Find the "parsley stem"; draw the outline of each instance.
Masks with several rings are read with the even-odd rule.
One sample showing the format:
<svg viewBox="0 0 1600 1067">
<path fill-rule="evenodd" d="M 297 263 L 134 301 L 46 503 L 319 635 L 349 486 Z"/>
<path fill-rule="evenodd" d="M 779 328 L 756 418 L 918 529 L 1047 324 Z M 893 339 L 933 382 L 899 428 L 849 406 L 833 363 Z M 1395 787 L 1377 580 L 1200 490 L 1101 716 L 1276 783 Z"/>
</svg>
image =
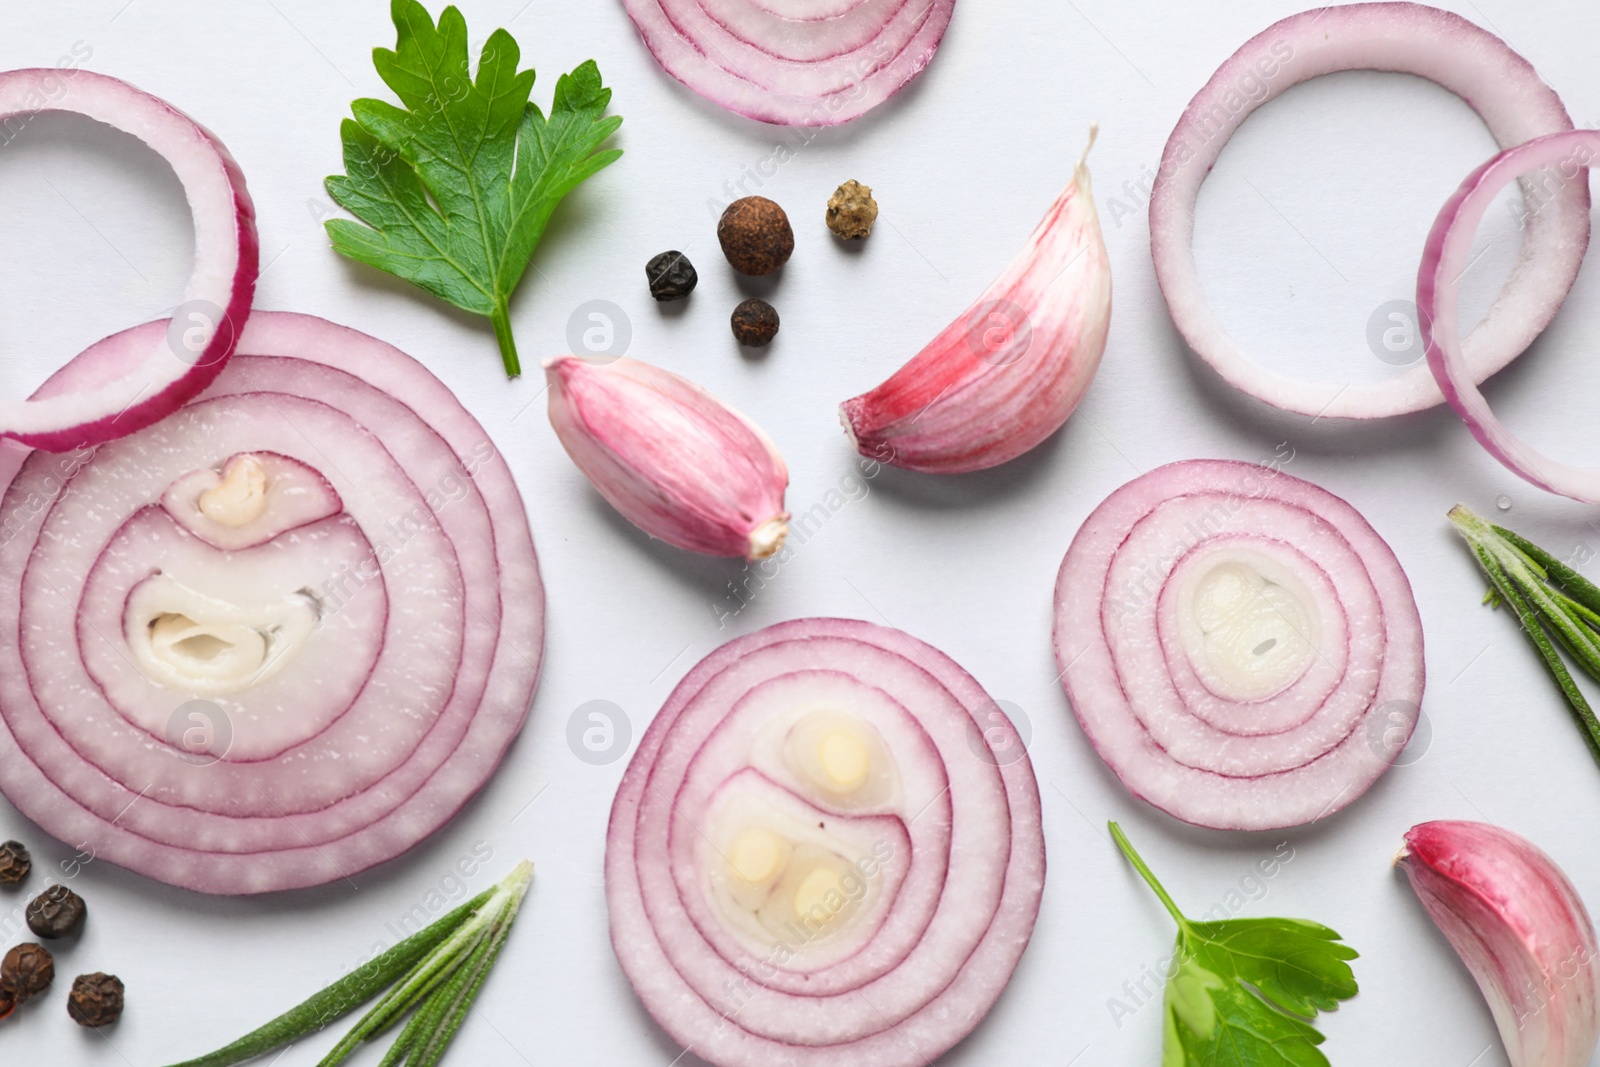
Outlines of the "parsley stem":
<svg viewBox="0 0 1600 1067">
<path fill-rule="evenodd" d="M 1117 822 L 1113 820 L 1107 823 L 1115 842 L 1129 861 L 1176 921 L 1181 930 L 1187 930 L 1189 922 L 1125 835 Z"/>
<path fill-rule="evenodd" d="M 496 304 L 490 316 L 508 377 L 514 378 L 520 376 L 521 372 L 520 362 L 509 319 L 508 302 L 500 299 Z"/>
</svg>

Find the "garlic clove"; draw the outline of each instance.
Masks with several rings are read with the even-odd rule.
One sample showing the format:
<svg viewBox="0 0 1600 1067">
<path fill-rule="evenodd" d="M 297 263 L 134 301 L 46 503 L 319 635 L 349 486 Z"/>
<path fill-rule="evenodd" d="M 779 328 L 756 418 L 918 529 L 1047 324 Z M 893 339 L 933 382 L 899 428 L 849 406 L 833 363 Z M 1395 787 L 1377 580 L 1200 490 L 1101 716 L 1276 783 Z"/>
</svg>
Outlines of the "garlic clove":
<svg viewBox="0 0 1600 1067">
<path fill-rule="evenodd" d="M 956 473 L 990 468 L 1024 454 L 1059 429 L 1077 406 L 1097 370 L 1105 347 L 1111 314 L 1111 273 L 1085 160 L 1098 130 L 1095 125 L 1071 180 L 1012 264 L 966 312 L 880 386 L 841 405 L 841 419 L 857 450 L 869 458 L 917 471 Z"/>
<path fill-rule="evenodd" d="M 1596 1007 L 1600 970 L 1595 929 L 1579 895 L 1560 868 L 1534 844 L 1504 829 L 1477 822 L 1435 821 L 1412 827 L 1396 860 L 1426 910 L 1473 975 L 1489 1005 L 1512 1067 L 1587 1067 L 1600 1037 L 1600 1007 Z"/>
<path fill-rule="evenodd" d="M 750 420 L 683 377 L 635 360 L 620 359 L 601 365 L 570 356 L 546 361 L 550 420 L 565 450 L 608 502 L 643 531 L 675 546 L 712 555 L 765 559 L 781 551 L 790 515 L 783 509 L 788 470 L 772 441 Z"/>
</svg>

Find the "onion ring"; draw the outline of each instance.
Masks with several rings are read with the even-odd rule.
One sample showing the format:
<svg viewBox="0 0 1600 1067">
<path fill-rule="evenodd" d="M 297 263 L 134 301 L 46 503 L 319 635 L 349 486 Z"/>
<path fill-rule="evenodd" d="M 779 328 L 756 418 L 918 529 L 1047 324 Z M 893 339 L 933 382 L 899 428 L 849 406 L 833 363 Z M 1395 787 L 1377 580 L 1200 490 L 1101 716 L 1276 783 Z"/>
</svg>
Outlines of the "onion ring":
<svg viewBox="0 0 1600 1067">
<path fill-rule="evenodd" d="M 1418 279 L 1417 306 L 1429 367 L 1451 406 L 1464 421 L 1480 444 L 1506 467 L 1539 488 L 1588 503 L 1600 503 L 1600 468 L 1580 467 L 1549 458 L 1506 428 L 1494 415 L 1468 368 L 1459 331 L 1459 283 L 1478 224 L 1495 196 L 1512 181 L 1542 167 L 1556 166 L 1561 189 L 1588 189 L 1586 172 L 1600 153 L 1600 131 L 1576 130 L 1546 136 L 1500 153 L 1472 173 L 1441 210 L 1430 233 Z M 1549 322 L 1541 307 L 1533 316 L 1540 330 Z"/>
<path fill-rule="evenodd" d="M 423 366 L 381 341 L 310 316 L 255 312 L 242 335 L 239 355 L 201 396 L 159 423 L 86 453 L 28 455 L 0 504 L 0 789 L 45 831 L 150 877 L 203 892 L 239 894 L 323 884 L 396 856 L 438 828 L 486 782 L 527 716 L 542 654 L 543 593 L 525 513 L 508 469 L 479 424 Z M 44 385 L 46 396 L 136 365 L 168 327 L 158 321 L 112 336 L 86 351 Z M 194 511 L 174 499 L 207 484 L 223 492 L 199 506 L 230 530 L 227 549 L 193 535 Z M 231 472 L 250 459 L 275 478 L 298 479 L 282 513 L 273 512 L 273 489 Z"/>
<path fill-rule="evenodd" d="M 1096 751 L 1133 794 L 1187 822 L 1220 829 L 1269 829 L 1300 825 L 1334 813 L 1360 796 L 1399 755 L 1418 721 L 1424 681 L 1421 623 L 1408 581 L 1389 547 L 1351 506 L 1328 492 L 1273 468 L 1229 461 L 1195 460 L 1161 467 L 1119 488 L 1086 519 L 1063 560 L 1056 589 L 1054 642 L 1063 683 L 1075 714 Z"/>
<path fill-rule="evenodd" d="M 84 70 L 64 71 L 46 68 L 0 72 L 0 121 L 42 111 L 72 111 L 138 137 L 169 162 L 183 186 L 193 216 L 195 255 L 193 270 L 172 327 L 135 360 L 124 360 L 116 377 L 84 376 L 71 391 L 40 395 L 25 401 L 0 401 L 0 435 L 37 448 L 61 453 L 109 441 L 147 426 L 182 406 L 217 378 L 234 349 L 253 300 L 259 257 L 254 208 L 239 167 L 219 139 L 172 106 L 120 80 Z"/>
<path fill-rule="evenodd" d="M 619 787 L 607 835 L 606 886 L 615 954 L 649 1013 L 685 1047 L 719 1067 L 825 1067 L 847 1062 L 909 1067 L 931 1062 L 967 1034 L 998 999 L 1031 935 L 1044 881 L 1044 851 L 1037 786 L 1022 742 L 1001 710 L 966 673 L 939 652 L 899 631 L 854 620 L 808 619 L 779 624 L 723 645 L 689 672 L 650 725 Z"/>
<path fill-rule="evenodd" d="M 1275 407 L 1315 417 L 1369 419 L 1422 410 L 1439 404 L 1445 396 L 1420 365 L 1379 382 L 1341 384 L 1295 378 L 1253 363 L 1233 342 L 1206 303 L 1192 248 L 1195 206 L 1199 189 L 1231 135 L 1248 115 L 1292 86 L 1324 74 L 1355 69 L 1406 73 L 1425 78 L 1456 94 L 1476 110 L 1502 149 L 1573 127 L 1564 105 L 1528 62 L 1497 37 L 1454 14 L 1415 3 L 1362 3 L 1311 10 L 1279 21 L 1249 41 L 1222 65 L 1189 105 L 1167 143 L 1150 198 L 1151 257 L 1174 323 L 1191 348 L 1231 385 Z M 1464 360 L 1474 382 L 1480 382 L 1519 356 L 1558 309 L 1577 277 L 1590 230 L 1588 186 L 1565 187 L 1530 223 L 1521 256 L 1492 309 L 1465 342 Z"/>
</svg>

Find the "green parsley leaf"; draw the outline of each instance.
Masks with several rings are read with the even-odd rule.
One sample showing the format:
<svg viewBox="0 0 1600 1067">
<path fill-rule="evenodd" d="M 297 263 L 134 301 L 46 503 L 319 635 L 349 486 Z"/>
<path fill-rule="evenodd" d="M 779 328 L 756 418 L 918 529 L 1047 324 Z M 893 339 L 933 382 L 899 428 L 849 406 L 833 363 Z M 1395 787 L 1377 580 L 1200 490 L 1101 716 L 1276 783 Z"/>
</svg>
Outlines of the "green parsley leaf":
<svg viewBox="0 0 1600 1067">
<path fill-rule="evenodd" d="M 1183 915 L 1114 821 L 1109 827 L 1118 846 L 1177 922 L 1177 968 L 1167 984 L 1163 1004 L 1165 1037 L 1163 1067 L 1328 1067 L 1328 1061 L 1318 1048 L 1325 1038 L 1309 1024 L 1319 1012 L 1336 1010 L 1339 1003 L 1356 995 L 1359 989 L 1348 961 L 1359 957 L 1332 929 L 1307 920 L 1271 918 L 1193 922 Z"/>
<path fill-rule="evenodd" d="M 396 49 L 374 49 L 376 70 L 405 106 L 358 98 L 340 128 L 346 173 L 326 179 L 329 195 L 362 222 L 339 219 L 324 223 L 335 249 L 344 255 L 401 277 L 456 306 L 491 318 L 508 376 L 521 373 L 507 306 L 551 215 L 564 196 L 623 153 L 599 147 L 622 124 L 621 116 L 605 116 L 611 95 L 592 59 L 558 79 L 548 118 L 529 100 L 536 72 L 518 70 L 520 47 L 503 28 L 492 33 L 481 50 L 475 79 L 469 70 L 467 26 L 457 7 L 446 7 L 436 24 L 417 0 L 392 0 L 392 17 L 398 32 Z"/>
<path fill-rule="evenodd" d="M 1328 1067 L 1328 1060 L 1317 1047 L 1325 1040 L 1323 1035 L 1303 1021 L 1282 1013 L 1238 983 L 1219 980 L 1220 986 L 1208 990 L 1215 1007 L 1215 1025 L 1209 1033 L 1202 1034 L 1181 1025 L 1176 1027 L 1182 1057 L 1171 1060 L 1174 1064 L 1195 1067 L 1276 1067 L 1281 1064 L 1296 1067 Z M 1173 1034 L 1169 1028 L 1169 1044 Z"/>
</svg>

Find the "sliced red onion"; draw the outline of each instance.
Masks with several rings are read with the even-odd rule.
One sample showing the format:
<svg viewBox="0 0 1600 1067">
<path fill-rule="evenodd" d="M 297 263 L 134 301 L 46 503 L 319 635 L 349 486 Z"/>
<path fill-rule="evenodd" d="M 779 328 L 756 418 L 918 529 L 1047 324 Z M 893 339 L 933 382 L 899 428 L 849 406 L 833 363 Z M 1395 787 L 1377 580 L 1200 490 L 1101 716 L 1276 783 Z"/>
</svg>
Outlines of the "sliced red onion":
<svg viewBox="0 0 1600 1067">
<path fill-rule="evenodd" d="M 1522 253 L 1524 261 L 1536 253 L 1532 228 L 1560 201 L 1581 193 L 1587 202 L 1589 169 L 1600 156 L 1600 131 L 1578 130 L 1545 136 L 1501 153 L 1473 172 L 1447 202 L 1434 223 L 1419 273 L 1417 302 L 1428 365 L 1447 400 L 1485 449 L 1509 469 L 1545 490 L 1590 503 L 1600 503 L 1600 468 L 1576 466 L 1550 458 L 1510 431 L 1496 418 L 1477 385 L 1482 379 L 1473 371 L 1472 334 L 1463 343 L 1459 328 L 1459 285 L 1475 234 L 1485 212 L 1500 191 L 1512 181 L 1539 169 L 1549 168 L 1557 188 L 1549 202 L 1542 202 L 1531 213 L 1530 233 Z M 1552 316 L 1543 306 L 1511 304 L 1503 293 L 1492 311 L 1519 316 L 1532 335 L 1542 330 Z M 1580 258 L 1587 243 L 1587 214 L 1582 227 L 1569 229 L 1566 247 Z"/>
<path fill-rule="evenodd" d="M 1386 543 L 1351 506 L 1324 490 L 1267 466 L 1200 459 L 1161 467 L 1116 490 L 1084 523 L 1064 559 L 1055 593 L 1055 647 L 1067 696 L 1097 753 L 1135 795 L 1189 823 L 1224 829 L 1266 829 L 1300 825 L 1336 812 L 1362 794 L 1399 755 L 1417 722 L 1424 683 L 1421 622 L 1406 576 Z"/>
<path fill-rule="evenodd" d="M 1508 147 L 1573 126 L 1563 103 L 1526 60 L 1497 37 L 1453 13 L 1414 3 L 1384 2 L 1317 8 L 1279 21 L 1249 41 L 1222 65 L 1189 105 L 1167 143 L 1151 194 L 1150 217 L 1152 252 L 1156 274 L 1174 322 L 1192 349 L 1234 387 L 1275 407 L 1315 417 L 1367 419 L 1427 409 L 1445 397 L 1419 364 L 1382 381 L 1363 383 L 1299 379 L 1254 363 L 1226 332 L 1207 303 L 1192 249 L 1196 197 L 1230 136 L 1251 113 L 1292 86 L 1324 74 L 1348 70 L 1372 70 L 1416 74 L 1456 94 L 1476 110 L 1499 145 Z M 1479 383 L 1521 354 L 1554 315 L 1576 279 L 1590 233 L 1588 185 L 1571 182 L 1530 218 L 1523 252 L 1490 311 L 1465 341 L 1463 377 Z"/>
<path fill-rule="evenodd" d="M 615 952 L 646 1009 L 686 1049 L 720 1067 L 926 1064 L 941 1055 L 980 1022 L 1007 984 L 1033 929 L 1043 884 L 1044 854 L 1037 785 L 1020 739 L 982 687 L 943 654 L 897 630 L 851 620 L 807 619 L 772 626 L 722 646 L 690 671 L 652 722 L 620 785 L 607 834 L 606 883 Z"/>
<path fill-rule="evenodd" d="M 770 123 L 794 126 L 822 126 L 848 122 L 885 101 L 924 69 L 939 46 L 954 9 L 955 0 L 829 0 L 820 6 L 793 0 L 623 0 L 647 47 L 667 72 L 698 93 L 730 111 Z"/>
<path fill-rule="evenodd" d="M 218 138 L 170 105 L 122 81 L 85 70 L 66 71 L 47 68 L 0 72 L 0 122 L 42 111 L 65 111 L 84 115 L 140 138 L 169 163 L 184 189 L 193 216 L 195 263 L 177 314 L 168 330 L 150 333 L 146 349 L 120 362 L 115 374 L 97 373 L 74 378 L 73 389 L 0 402 L 0 435 L 40 449 L 62 452 L 107 441 L 138 430 L 175 410 L 215 380 L 232 353 L 251 306 L 258 269 L 258 247 L 254 209 L 238 165 Z"/>
<path fill-rule="evenodd" d="M 46 830 L 103 858 L 175 885 L 216 893 L 248 893 L 318 884 L 350 875 L 402 852 L 443 824 L 490 776 L 528 712 L 542 650 L 543 593 L 524 510 L 508 469 L 480 426 L 424 367 L 385 343 L 314 317 L 257 311 L 248 322 L 237 357 L 205 393 L 165 420 L 88 453 L 27 456 L 0 504 L 0 789 Z M 138 361 L 167 325 L 153 322 L 100 341 L 44 386 L 44 394 L 71 389 L 75 377 L 114 374 Z"/>
</svg>

